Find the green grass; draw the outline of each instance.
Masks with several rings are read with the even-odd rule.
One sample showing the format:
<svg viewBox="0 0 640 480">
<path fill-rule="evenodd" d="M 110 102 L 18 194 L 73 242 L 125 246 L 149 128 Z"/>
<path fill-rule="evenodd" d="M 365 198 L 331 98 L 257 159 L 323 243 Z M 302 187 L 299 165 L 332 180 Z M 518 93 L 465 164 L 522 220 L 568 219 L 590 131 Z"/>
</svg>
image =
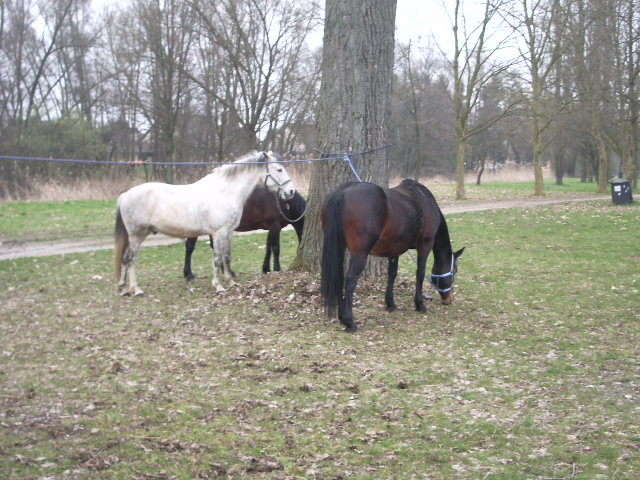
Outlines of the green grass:
<svg viewBox="0 0 640 480">
<path fill-rule="evenodd" d="M 25 240 L 53 240 L 63 238 L 72 238 L 107 235 L 112 235 L 116 201 L 112 200 L 74 200 L 61 202 L 20 202 L 0 203 L 0 237 Z"/>
<path fill-rule="evenodd" d="M 18 202 L 0 203 L 0 237 L 16 240 L 32 239 L 43 240 L 111 235 L 113 227 L 115 207 L 116 203 L 115 199 L 107 200 L 78 200 L 59 202 Z M 480 185 L 466 184 L 467 196 L 466 201 L 481 201 L 531 197 L 533 190 L 533 184 L 530 180 L 519 182 L 487 182 Z M 545 181 L 545 190 L 549 196 L 570 198 L 581 195 L 595 194 L 596 185 L 592 183 L 582 183 L 577 179 L 565 179 L 565 186 L 556 186 L 552 180 Z M 455 186 L 451 184 L 427 184 L 437 197 L 441 205 L 459 203 L 455 201 Z"/>
<path fill-rule="evenodd" d="M 565 193 L 576 192 L 580 193 L 595 194 L 598 186 L 592 182 L 583 182 L 578 178 L 567 178 L 563 179 L 563 185 L 557 185 L 554 179 L 545 179 L 544 184 L 545 192 L 552 193 L 560 192 Z M 489 181 L 483 183 L 479 186 L 473 185 L 469 185 L 470 188 L 494 189 L 498 189 L 518 191 L 531 195 L 533 190 L 533 186 L 532 182 L 524 181 Z"/>
<path fill-rule="evenodd" d="M 504 181 L 483 181 L 480 186 L 470 182 L 465 185 L 466 201 L 493 201 L 528 198 L 532 196 L 534 191 L 533 181 Z M 544 184 L 545 195 L 550 197 L 571 198 L 582 196 L 597 195 L 607 196 L 611 194 L 596 194 L 597 185 L 593 183 L 583 183 L 577 178 L 564 178 L 564 185 L 556 185 L 554 179 L 545 179 Z M 430 184 L 425 184 L 432 190 L 441 205 L 455 203 L 455 186 L 451 184 Z"/>
<path fill-rule="evenodd" d="M 640 473 L 638 406 L 639 359 L 640 209 L 637 203 L 618 207 L 607 200 L 541 208 L 466 213 L 446 216 L 455 248 L 467 247 L 460 261 L 455 300 L 451 307 L 432 302 L 425 316 L 412 311 L 414 264 L 404 255 L 396 287 L 398 312 L 384 312 L 384 280 L 362 280 L 356 292 L 357 334 L 345 334 L 335 319 L 325 319 L 318 296 L 319 276 L 295 272 L 261 275 L 264 234 L 235 237 L 232 260 L 241 284 L 221 294 L 212 292 L 210 253 L 202 241 L 192 259 L 198 280 L 188 285 L 181 277 L 183 246 L 143 247 L 139 261 L 139 281 L 146 294 L 143 298 L 119 298 L 112 280 L 110 251 L 0 261 L 2 346 L 0 350 L 0 478 L 183 479 L 199 478 L 312 479 L 460 478 L 499 479 L 597 478 L 636 479 Z M 283 266 L 292 260 L 296 243 L 294 232 L 283 232 Z"/>
</svg>

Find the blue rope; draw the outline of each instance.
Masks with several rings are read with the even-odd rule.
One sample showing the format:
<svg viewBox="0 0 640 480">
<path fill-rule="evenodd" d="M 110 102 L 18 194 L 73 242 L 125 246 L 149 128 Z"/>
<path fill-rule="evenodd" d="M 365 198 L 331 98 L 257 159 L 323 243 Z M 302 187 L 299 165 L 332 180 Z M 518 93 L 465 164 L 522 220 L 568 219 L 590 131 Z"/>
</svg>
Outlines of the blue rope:
<svg viewBox="0 0 640 480">
<path fill-rule="evenodd" d="M 64 159 L 56 158 L 29 157 L 11 156 L 0 155 L 0 159 L 5 160 L 13 160 L 36 161 L 42 162 L 65 163 L 97 164 L 104 165 L 125 165 L 129 166 L 152 165 L 211 165 L 207 162 L 153 162 L 139 161 L 127 162 L 95 160 Z"/>
<path fill-rule="evenodd" d="M 358 182 L 363 182 L 351 160 L 351 157 L 365 154 L 388 148 L 392 146 L 392 144 L 389 144 L 367 150 L 355 153 L 349 154 L 341 154 L 330 153 L 324 152 L 314 148 L 314 150 L 324 155 L 330 155 L 335 157 L 323 158 L 325 160 L 329 160 L 342 158 L 342 159 L 348 166 L 351 170 Z"/>
<path fill-rule="evenodd" d="M 347 155 L 346 154 L 343 158 L 344 161 L 346 162 L 358 181 L 358 182 L 362 182 L 362 181 L 356 170 L 351 161 L 350 157 Z"/>
<path fill-rule="evenodd" d="M 170 166 L 216 166 L 233 164 L 230 162 L 156 162 L 138 161 L 128 162 L 101 160 L 86 160 L 19 156 L 0 155 L 0 160 L 12 160 L 31 161 L 61 163 L 74 163 L 85 164 L 102 165 L 151 166 L 157 165 Z M 350 154 L 325 154 L 331 157 L 293 160 L 283 160 L 278 163 L 302 163 L 320 161 L 325 161 L 342 159 L 347 161 L 359 181 L 361 181 L 356 172 L 349 158 L 355 156 L 366 154 L 382 149 L 391 147 L 392 143 L 377 148 Z M 266 162 L 244 162 L 249 163 L 262 164 Z"/>
</svg>

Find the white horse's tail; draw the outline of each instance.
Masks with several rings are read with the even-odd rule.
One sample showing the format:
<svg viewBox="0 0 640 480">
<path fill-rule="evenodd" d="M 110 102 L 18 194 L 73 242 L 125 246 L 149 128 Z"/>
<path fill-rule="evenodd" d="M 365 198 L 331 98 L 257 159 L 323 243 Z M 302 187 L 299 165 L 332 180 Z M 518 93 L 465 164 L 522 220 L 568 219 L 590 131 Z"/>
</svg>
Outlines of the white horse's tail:
<svg viewBox="0 0 640 480">
<path fill-rule="evenodd" d="M 126 227 L 123 222 L 119 204 L 116 211 L 115 236 L 115 248 L 114 252 L 115 274 L 116 281 L 119 280 L 121 273 L 123 256 L 129 244 L 129 236 Z"/>
</svg>

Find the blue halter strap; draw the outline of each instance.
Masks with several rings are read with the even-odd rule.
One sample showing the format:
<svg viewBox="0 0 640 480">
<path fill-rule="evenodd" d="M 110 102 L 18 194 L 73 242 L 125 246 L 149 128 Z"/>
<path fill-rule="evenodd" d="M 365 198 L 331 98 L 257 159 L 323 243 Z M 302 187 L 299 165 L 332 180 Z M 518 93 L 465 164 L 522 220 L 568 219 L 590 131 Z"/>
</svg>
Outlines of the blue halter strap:
<svg viewBox="0 0 640 480">
<path fill-rule="evenodd" d="M 443 274 L 430 274 L 430 282 L 434 289 L 436 289 L 438 292 L 445 293 L 453 289 L 453 283 L 454 273 L 453 271 L 455 263 L 455 257 L 452 253 L 450 272 Z M 452 279 L 452 283 L 450 287 L 443 289 L 438 286 L 439 280 L 440 278 L 444 278 L 449 277 L 450 275 Z"/>
</svg>

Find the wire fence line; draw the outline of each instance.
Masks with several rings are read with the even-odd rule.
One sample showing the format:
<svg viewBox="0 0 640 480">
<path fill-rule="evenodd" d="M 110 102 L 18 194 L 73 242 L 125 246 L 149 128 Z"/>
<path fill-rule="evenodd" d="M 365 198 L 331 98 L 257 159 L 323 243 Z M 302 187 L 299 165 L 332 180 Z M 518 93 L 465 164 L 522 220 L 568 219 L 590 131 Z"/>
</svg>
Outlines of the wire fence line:
<svg viewBox="0 0 640 480">
<path fill-rule="evenodd" d="M 214 166 L 227 165 L 232 162 L 195 162 L 191 161 L 183 162 L 164 162 L 142 161 L 124 161 L 102 160 L 69 159 L 61 158 L 20 156 L 0 155 L 0 160 L 13 160 L 43 162 L 58 163 L 69 163 L 84 164 L 107 165 L 132 166 L 156 166 L 205 166 L 210 165 Z M 278 163 L 304 163 L 337 160 L 345 160 L 353 157 L 375 152 L 393 146 L 389 144 L 371 149 L 353 153 L 328 153 L 320 151 L 316 149 L 314 150 L 326 156 L 320 158 L 281 160 Z M 255 162 L 259 164 L 265 162 Z"/>
<path fill-rule="evenodd" d="M 42 192 L 54 189 L 63 190 L 68 187 L 74 190 L 98 189 L 110 192 L 120 185 L 126 185 L 138 181 L 133 176 L 138 177 L 142 171 L 144 176 L 143 181 L 163 181 L 169 183 L 189 183 L 199 178 L 199 172 L 202 167 L 212 168 L 223 165 L 231 165 L 231 162 L 220 162 L 196 161 L 174 162 L 96 160 L 10 155 L 0 155 L 0 201 L 40 198 Z M 278 162 L 296 167 L 318 162 L 340 161 L 345 163 L 357 181 L 361 181 L 355 161 L 358 157 L 391 147 L 392 143 L 354 153 L 329 153 L 314 149 L 320 156 L 316 158 L 304 158 L 282 159 Z M 142 170 L 113 168 L 122 166 L 131 167 L 142 167 Z M 304 177 L 306 173 L 302 171 L 297 172 Z"/>
</svg>

